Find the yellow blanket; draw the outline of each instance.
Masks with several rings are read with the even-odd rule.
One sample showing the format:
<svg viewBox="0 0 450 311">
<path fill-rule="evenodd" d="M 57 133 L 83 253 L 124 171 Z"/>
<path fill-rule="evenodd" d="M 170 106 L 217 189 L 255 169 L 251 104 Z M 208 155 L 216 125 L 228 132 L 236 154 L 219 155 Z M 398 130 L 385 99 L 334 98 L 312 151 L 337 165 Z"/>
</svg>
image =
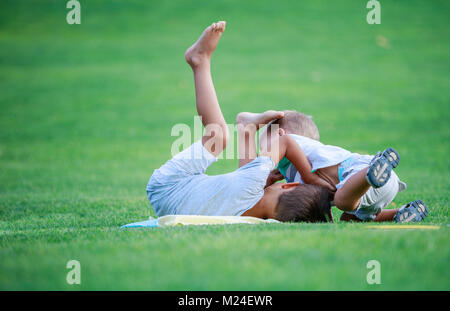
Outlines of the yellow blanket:
<svg viewBox="0 0 450 311">
<path fill-rule="evenodd" d="M 167 215 L 157 218 L 158 226 L 166 226 L 189 225 L 200 225 L 223 224 L 238 224 L 240 223 L 247 224 L 278 223 L 279 221 L 272 219 L 262 219 L 253 217 L 245 216 L 213 216 L 191 215 Z"/>
</svg>

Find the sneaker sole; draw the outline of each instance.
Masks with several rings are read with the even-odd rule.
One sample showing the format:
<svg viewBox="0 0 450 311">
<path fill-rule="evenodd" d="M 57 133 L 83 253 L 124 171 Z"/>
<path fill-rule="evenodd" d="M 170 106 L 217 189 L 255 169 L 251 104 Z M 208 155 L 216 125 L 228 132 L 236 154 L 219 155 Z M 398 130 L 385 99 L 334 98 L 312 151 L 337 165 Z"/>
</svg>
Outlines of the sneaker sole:
<svg viewBox="0 0 450 311">
<path fill-rule="evenodd" d="M 420 200 L 416 200 L 414 201 L 409 203 L 409 206 L 405 208 L 405 209 L 402 213 L 398 215 L 396 214 L 394 218 L 395 222 L 401 223 L 416 222 L 422 221 L 428 214 L 428 210 L 424 202 Z M 421 217 L 418 220 L 417 217 Z"/>
<path fill-rule="evenodd" d="M 390 177 L 391 176 L 392 166 L 389 162 L 385 157 L 380 157 L 373 163 L 372 163 L 367 172 L 366 178 L 368 182 L 371 186 L 375 188 L 379 188 L 386 184 Z"/>
<path fill-rule="evenodd" d="M 411 205 L 412 206 L 418 210 L 423 219 L 428 215 L 428 211 L 427 207 L 423 201 L 419 200 L 416 200 L 412 202 Z"/>
<path fill-rule="evenodd" d="M 399 153 L 393 148 L 387 148 L 382 154 L 382 155 L 388 162 L 392 167 L 392 168 L 396 168 L 398 166 L 400 159 Z"/>
</svg>

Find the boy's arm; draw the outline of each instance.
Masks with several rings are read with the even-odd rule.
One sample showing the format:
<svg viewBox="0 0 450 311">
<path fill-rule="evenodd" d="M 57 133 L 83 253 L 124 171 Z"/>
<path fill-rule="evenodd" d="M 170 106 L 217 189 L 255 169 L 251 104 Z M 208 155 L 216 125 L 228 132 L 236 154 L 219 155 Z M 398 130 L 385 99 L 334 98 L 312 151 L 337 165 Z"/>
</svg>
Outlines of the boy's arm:
<svg viewBox="0 0 450 311">
<path fill-rule="evenodd" d="M 286 158 L 296 167 L 302 178 L 305 183 L 318 185 L 324 187 L 333 192 L 337 190 L 335 187 L 327 182 L 316 174 L 312 172 L 312 167 L 306 155 L 301 148 L 294 139 L 288 136 L 288 145 L 286 151 Z"/>
<path fill-rule="evenodd" d="M 262 155 L 270 156 L 276 165 L 285 156 L 296 168 L 300 174 L 304 182 L 308 184 L 313 184 L 318 185 L 324 187 L 333 192 L 337 189 L 321 178 L 317 174 L 310 172 L 312 171 L 312 167 L 308 159 L 303 151 L 294 139 L 288 135 L 284 135 L 279 138 L 278 143 L 278 150 L 266 151 L 261 152 L 261 156 Z"/>
<path fill-rule="evenodd" d="M 273 170 L 272 170 L 269 175 L 267 179 L 265 188 L 277 182 L 277 181 L 281 181 L 281 180 L 285 179 L 285 178 L 281 172 L 277 168 Z"/>
</svg>

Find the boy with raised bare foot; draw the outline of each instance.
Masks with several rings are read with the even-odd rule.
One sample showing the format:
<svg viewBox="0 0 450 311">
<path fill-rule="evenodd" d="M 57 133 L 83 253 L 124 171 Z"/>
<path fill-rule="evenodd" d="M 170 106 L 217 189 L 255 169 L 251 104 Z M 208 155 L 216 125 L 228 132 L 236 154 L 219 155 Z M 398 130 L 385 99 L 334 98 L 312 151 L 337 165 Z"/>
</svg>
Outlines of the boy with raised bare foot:
<svg viewBox="0 0 450 311">
<path fill-rule="evenodd" d="M 273 120 L 283 117 L 283 112 L 269 111 L 258 114 L 245 112 L 238 115 L 236 119 L 239 138 L 239 169 L 227 174 L 209 176 L 205 174 L 207 167 L 217 160 L 217 156 L 225 149 L 228 141 L 228 130 L 217 99 L 210 71 L 210 63 L 211 57 L 225 28 L 225 22 L 221 21 L 206 28 L 196 43 L 186 51 L 185 57 L 192 69 L 194 76 L 197 111 L 205 127 L 205 133 L 202 139 L 175 156 L 154 172 L 147 186 L 147 194 L 153 208 L 158 216 L 169 214 L 247 216 L 277 219 L 283 221 L 332 221 L 332 216 L 329 201 L 329 192 L 319 185 L 330 186 L 317 175 L 313 174 L 304 154 L 293 138 L 286 136 L 274 139 L 270 148 L 262 150 L 258 157 L 254 137 L 259 127 Z M 283 157 L 287 157 L 297 168 L 305 180 L 314 185 L 299 185 L 299 183 L 283 183 L 267 184 L 269 173 Z"/>
</svg>

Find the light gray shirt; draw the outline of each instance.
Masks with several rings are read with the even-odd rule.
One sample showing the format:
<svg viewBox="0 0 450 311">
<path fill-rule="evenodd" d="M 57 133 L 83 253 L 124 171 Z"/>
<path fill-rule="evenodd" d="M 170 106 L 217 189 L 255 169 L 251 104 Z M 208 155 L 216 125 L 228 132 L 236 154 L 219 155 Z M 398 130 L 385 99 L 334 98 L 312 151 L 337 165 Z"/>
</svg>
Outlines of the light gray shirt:
<svg viewBox="0 0 450 311">
<path fill-rule="evenodd" d="M 204 148 L 200 140 L 168 161 L 160 168 L 155 170 L 147 186 L 147 195 L 157 216 L 172 215 L 200 215 L 223 216 L 239 216 L 252 207 L 262 198 L 268 175 L 274 167 L 272 159 L 268 157 L 260 157 L 230 173 L 213 176 L 205 174 L 207 167 L 218 160 Z"/>
</svg>

